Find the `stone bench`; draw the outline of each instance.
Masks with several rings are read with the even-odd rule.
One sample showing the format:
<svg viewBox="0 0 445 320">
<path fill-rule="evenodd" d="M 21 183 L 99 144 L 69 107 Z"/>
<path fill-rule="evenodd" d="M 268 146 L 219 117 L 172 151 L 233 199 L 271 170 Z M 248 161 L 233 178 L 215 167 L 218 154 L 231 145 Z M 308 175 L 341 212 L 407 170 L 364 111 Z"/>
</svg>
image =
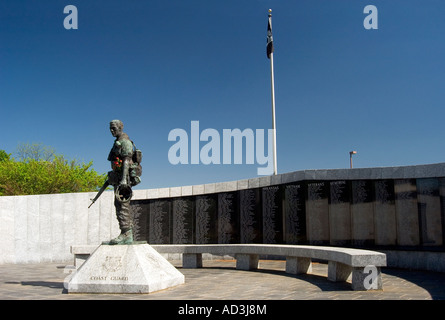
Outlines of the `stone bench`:
<svg viewBox="0 0 445 320">
<path fill-rule="evenodd" d="M 252 244 L 228 244 L 190 245 L 177 244 L 173 245 L 150 245 L 161 254 L 182 254 L 183 268 L 197 268 L 202 267 L 202 255 L 206 253 L 214 255 L 230 255 L 236 258 L 236 269 L 245 270 L 258 269 L 259 255 L 278 256 L 286 256 L 286 273 L 295 274 L 301 274 L 311 272 L 312 259 L 328 261 L 328 280 L 336 282 L 345 281 L 352 275 L 352 290 L 382 289 L 382 284 L 380 267 L 386 266 L 386 255 L 378 252 L 366 250 L 338 247 L 299 245 Z M 88 257 L 97 246 L 72 246 L 71 251 L 75 257 L 76 266 Z"/>
</svg>

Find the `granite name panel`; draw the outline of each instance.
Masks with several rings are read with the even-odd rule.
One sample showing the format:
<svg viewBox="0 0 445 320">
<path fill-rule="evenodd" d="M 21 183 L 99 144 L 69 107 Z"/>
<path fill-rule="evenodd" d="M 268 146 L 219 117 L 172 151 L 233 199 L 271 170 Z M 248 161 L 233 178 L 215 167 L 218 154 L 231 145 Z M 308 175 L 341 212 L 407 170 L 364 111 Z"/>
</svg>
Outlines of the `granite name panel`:
<svg viewBox="0 0 445 320">
<path fill-rule="evenodd" d="M 350 201 L 350 181 L 342 180 L 337 181 L 329 181 L 329 222 L 330 244 L 337 246 L 347 246 L 351 244 L 351 224 Z"/>
<path fill-rule="evenodd" d="M 271 186 L 262 188 L 262 196 L 263 218 L 263 243 L 270 244 L 283 243 L 283 207 L 282 203 L 283 195 L 283 190 L 281 186 L 277 185 L 278 186 Z"/>
<path fill-rule="evenodd" d="M 225 244 L 240 243 L 240 237 L 239 226 L 240 222 L 239 215 L 239 207 L 238 192 L 224 192 L 218 194 L 218 223 L 217 221 L 218 229 L 218 243 Z"/>
<path fill-rule="evenodd" d="M 133 223 L 134 225 L 133 230 L 133 234 L 134 240 L 139 241 L 148 241 L 148 226 L 149 210 L 149 206 L 150 200 L 132 200 L 130 203 L 130 209 L 132 213 L 133 217 Z"/>
<path fill-rule="evenodd" d="M 350 207 L 351 213 L 351 237 L 353 246 L 362 247 L 368 247 L 375 244 L 374 224 L 374 188 L 372 180 L 353 180 L 351 183 L 351 203 Z"/>
<path fill-rule="evenodd" d="M 195 231 L 194 216 L 194 198 L 190 197 L 185 197 L 181 198 L 172 198 L 172 244 L 193 244 L 194 242 Z"/>
<path fill-rule="evenodd" d="M 329 224 L 329 181 L 313 181 L 307 183 L 306 219 L 307 237 L 309 244 L 318 245 L 326 245 L 330 243 Z"/>
<path fill-rule="evenodd" d="M 445 178 L 439 178 L 438 177 L 440 206 L 441 216 L 442 237 L 442 244 L 445 245 Z"/>
<path fill-rule="evenodd" d="M 419 215 L 420 244 L 424 246 L 439 246 L 443 244 L 442 223 L 441 206 L 440 199 L 439 180 L 435 178 L 416 179 L 417 199 Z"/>
<path fill-rule="evenodd" d="M 396 215 L 395 208 L 394 181 L 389 179 L 377 180 L 373 182 L 374 186 L 375 201 L 374 212 L 375 243 L 376 245 L 385 246 L 391 246 L 396 245 L 397 241 Z"/>
<path fill-rule="evenodd" d="M 416 179 L 396 179 L 394 182 L 394 186 L 396 210 L 397 232 L 397 244 L 401 246 L 418 246 L 420 243 L 419 220 L 417 198 Z"/>
<path fill-rule="evenodd" d="M 215 194 L 208 195 L 202 195 L 196 196 L 195 201 L 195 244 L 214 244 L 218 243 L 218 221 L 217 202 L 218 196 Z"/>
<path fill-rule="evenodd" d="M 239 190 L 239 204 L 240 226 L 240 243 L 262 243 L 263 236 L 262 235 L 263 224 L 262 213 L 262 209 L 261 188 L 252 188 L 252 189 Z"/>
<path fill-rule="evenodd" d="M 306 186 L 304 182 L 289 184 L 284 185 L 284 242 L 288 244 L 304 244 L 307 242 L 306 227 L 306 213 L 305 202 Z"/>
<path fill-rule="evenodd" d="M 171 244 L 171 199 L 158 199 L 156 200 L 151 200 L 149 204 L 148 234 L 148 242 L 151 244 Z"/>
</svg>

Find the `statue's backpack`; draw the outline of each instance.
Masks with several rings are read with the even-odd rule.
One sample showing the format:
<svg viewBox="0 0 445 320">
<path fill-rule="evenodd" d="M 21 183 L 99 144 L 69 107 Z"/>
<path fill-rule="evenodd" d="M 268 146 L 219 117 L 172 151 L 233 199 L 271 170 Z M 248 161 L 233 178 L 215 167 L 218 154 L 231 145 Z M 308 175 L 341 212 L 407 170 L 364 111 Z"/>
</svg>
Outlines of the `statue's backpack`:
<svg viewBox="0 0 445 320">
<path fill-rule="evenodd" d="M 136 147 L 132 140 L 133 148 L 133 154 L 132 159 L 133 163 L 130 167 L 129 173 L 130 177 L 130 182 L 133 187 L 141 182 L 142 168 L 141 164 L 142 158 L 142 152 L 141 150 L 136 148 Z"/>
</svg>

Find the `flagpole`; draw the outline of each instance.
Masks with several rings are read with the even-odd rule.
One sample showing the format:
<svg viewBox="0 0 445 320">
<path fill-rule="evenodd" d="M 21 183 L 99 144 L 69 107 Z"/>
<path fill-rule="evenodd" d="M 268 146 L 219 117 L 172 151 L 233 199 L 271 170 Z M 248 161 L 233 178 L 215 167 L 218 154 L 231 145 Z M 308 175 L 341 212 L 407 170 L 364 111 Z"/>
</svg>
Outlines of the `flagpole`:
<svg viewBox="0 0 445 320">
<path fill-rule="evenodd" d="M 276 127 L 275 106 L 275 100 L 274 79 L 274 71 L 273 52 L 273 48 L 270 53 L 270 59 L 271 81 L 271 92 L 272 114 L 272 123 L 273 145 L 273 156 L 274 170 L 273 174 L 277 176 L 277 162 L 276 141 Z M 269 9 L 269 14 L 270 28 L 272 27 L 271 24 L 272 11 L 273 10 Z"/>
</svg>

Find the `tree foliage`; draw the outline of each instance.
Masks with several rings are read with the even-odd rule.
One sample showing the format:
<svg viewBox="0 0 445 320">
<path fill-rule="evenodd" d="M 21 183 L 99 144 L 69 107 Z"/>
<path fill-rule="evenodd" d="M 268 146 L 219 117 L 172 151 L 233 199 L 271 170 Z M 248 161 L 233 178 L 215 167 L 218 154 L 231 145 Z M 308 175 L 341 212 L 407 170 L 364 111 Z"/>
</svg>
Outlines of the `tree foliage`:
<svg viewBox="0 0 445 320">
<path fill-rule="evenodd" d="M 43 194 L 83 192 L 97 191 L 102 186 L 106 179 L 106 174 L 100 175 L 92 167 L 92 161 L 88 163 L 79 163 L 74 160 L 68 161 L 61 155 L 57 155 L 53 152 L 51 157 L 42 157 L 37 153 L 33 153 L 33 157 L 26 156 L 20 157 L 20 160 L 16 160 L 4 151 L 0 149 L 0 195 L 20 195 Z M 40 150 L 54 150 L 46 147 Z M 25 147 L 23 150 L 25 155 L 27 151 Z"/>
<path fill-rule="evenodd" d="M 17 156 L 17 160 L 20 161 L 38 160 L 51 161 L 53 160 L 56 154 L 54 148 L 46 146 L 41 143 L 20 143 L 17 147 L 15 153 Z"/>
<path fill-rule="evenodd" d="M 10 159 L 10 157 L 11 155 L 7 153 L 3 150 L 0 150 L 0 162 L 5 161 L 9 161 Z"/>
</svg>

